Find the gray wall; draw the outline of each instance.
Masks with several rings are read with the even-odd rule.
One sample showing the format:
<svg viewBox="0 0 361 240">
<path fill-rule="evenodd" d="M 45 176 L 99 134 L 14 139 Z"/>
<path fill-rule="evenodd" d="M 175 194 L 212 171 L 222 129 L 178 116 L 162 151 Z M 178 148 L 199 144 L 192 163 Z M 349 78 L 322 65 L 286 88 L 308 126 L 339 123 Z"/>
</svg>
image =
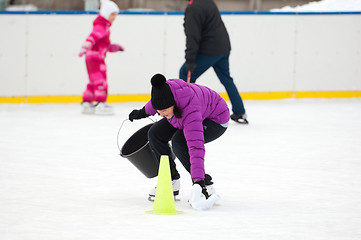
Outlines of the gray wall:
<svg viewBox="0 0 361 240">
<path fill-rule="evenodd" d="M 273 8 L 280 8 L 284 6 L 293 6 L 302 5 L 313 0 L 215 0 L 221 11 L 267 11 Z M 117 3 L 121 10 L 126 10 L 130 8 L 135 8 L 152 9 L 158 11 L 182 11 L 186 8 L 187 0 L 112 0 Z M 8 0 L 8 4 L 32 4 L 38 7 L 39 10 L 84 10 L 85 2 L 87 0 L 12 0 Z"/>
</svg>

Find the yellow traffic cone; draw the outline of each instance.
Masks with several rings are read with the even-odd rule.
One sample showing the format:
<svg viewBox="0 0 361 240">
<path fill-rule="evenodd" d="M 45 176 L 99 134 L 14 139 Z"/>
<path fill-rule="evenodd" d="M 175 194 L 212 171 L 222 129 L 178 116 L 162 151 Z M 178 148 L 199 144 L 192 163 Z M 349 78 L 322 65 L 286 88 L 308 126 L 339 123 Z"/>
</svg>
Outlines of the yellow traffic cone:
<svg viewBox="0 0 361 240">
<path fill-rule="evenodd" d="M 154 203 L 154 207 L 152 211 L 146 211 L 146 213 L 150 214 L 167 215 L 171 215 L 182 214 L 182 211 L 177 211 L 175 208 L 173 190 L 171 177 L 170 170 L 169 159 L 167 155 L 162 155 L 160 161 L 160 165 L 159 165 L 157 185 L 155 199 Z"/>
</svg>

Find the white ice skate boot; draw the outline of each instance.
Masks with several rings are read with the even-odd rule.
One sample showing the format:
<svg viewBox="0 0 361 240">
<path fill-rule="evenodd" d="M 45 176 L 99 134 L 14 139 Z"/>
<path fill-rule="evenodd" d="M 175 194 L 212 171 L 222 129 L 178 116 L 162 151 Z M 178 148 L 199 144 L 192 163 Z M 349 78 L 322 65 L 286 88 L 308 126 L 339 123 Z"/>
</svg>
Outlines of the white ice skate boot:
<svg viewBox="0 0 361 240">
<path fill-rule="evenodd" d="M 175 179 L 177 180 L 173 180 L 172 183 L 174 197 L 177 197 L 175 196 L 179 195 L 180 185 L 180 179 Z M 151 189 L 150 188 L 148 200 L 153 201 L 154 201 L 156 193 L 156 187 L 155 187 Z"/>
<path fill-rule="evenodd" d="M 209 196 L 210 196 L 216 193 L 216 191 L 213 185 L 213 184 L 209 185 L 205 185 L 206 188 Z"/>
<path fill-rule="evenodd" d="M 216 193 L 212 180 L 212 177 L 210 175 L 206 174 L 205 175 L 205 186 L 209 196 L 211 196 L 211 195 Z"/>
<path fill-rule="evenodd" d="M 95 112 L 95 105 L 93 103 L 89 102 L 84 102 L 81 104 L 82 108 L 82 114 L 94 114 Z"/>
<path fill-rule="evenodd" d="M 111 106 L 106 103 L 100 102 L 96 104 L 95 109 L 95 114 L 98 115 L 113 115 L 114 113 L 112 106 Z"/>
</svg>

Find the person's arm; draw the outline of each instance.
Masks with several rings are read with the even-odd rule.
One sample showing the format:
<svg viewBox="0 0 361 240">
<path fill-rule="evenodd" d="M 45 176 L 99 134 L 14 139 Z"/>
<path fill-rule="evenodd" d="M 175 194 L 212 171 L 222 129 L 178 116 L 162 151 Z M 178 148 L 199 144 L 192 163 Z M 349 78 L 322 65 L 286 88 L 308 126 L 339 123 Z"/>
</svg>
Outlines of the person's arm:
<svg viewBox="0 0 361 240">
<path fill-rule="evenodd" d="M 184 23 L 184 29 L 186 37 L 186 44 L 185 57 L 187 70 L 193 71 L 196 65 L 196 57 L 198 52 L 199 46 L 201 40 L 202 28 L 202 18 L 201 14 L 198 10 L 197 8 L 192 7 L 188 7 L 185 12 Z"/>
<path fill-rule="evenodd" d="M 192 112 L 185 113 L 184 119 L 183 132 L 187 143 L 190 159 L 191 169 L 190 167 L 191 173 L 191 177 L 193 182 L 204 180 L 205 173 L 204 168 L 205 147 L 204 144 L 204 134 L 203 130 L 202 117 L 200 111 L 194 108 Z"/>
<path fill-rule="evenodd" d="M 124 47 L 118 44 L 109 44 L 108 48 L 108 52 L 112 52 L 113 54 L 113 52 L 124 51 Z"/>
<path fill-rule="evenodd" d="M 101 39 L 105 37 L 107 33 L 105 28 L 99 24 L 95 25 L 92 31 L 86 39 L 86 41 L 91 42 L 93 45 Z"/>
<path fill-rule="evenodd" d="M 91 50 L 98 40 L 106 36 L 106 32 L 104 28 L 103 27 L 99 25 L 95 25 L 92 31 L 86 39 L 82 46 L 80 51 L 78 55 L 80 57 L 82 57 L 87 51 Z"/>
<path fill-rule="evenodd" d="M 128 119 L 131 121 L 138 119 L 146 118 L 147 117 L 151 115 L 155 115 L 156 111 L 152 106 L 150 100 L 143 108 L 138 110 L 138 109 L 133 110 L 129 115 Z"/>
<path fill-rule="evenodd" d="M 220 200 L 220 196 L 216 194 L 209 195 L 205 186 L 204 178 L 205 174 L 204 167 L 204 155 L 205 157 L 204 138 L 203 127 L 201 115 L 199 111 L 193 111 L 193 116 L 188 119 L 185 119 L 185 125 L 183 131 L 186 139 L 189 151 L 191 166 L 191 175 L 193 184 L 191 192 L 189 201 L 192 207 L 197 210 L 207 210 L 213 207 L 214 203 Z"/>
</svg>

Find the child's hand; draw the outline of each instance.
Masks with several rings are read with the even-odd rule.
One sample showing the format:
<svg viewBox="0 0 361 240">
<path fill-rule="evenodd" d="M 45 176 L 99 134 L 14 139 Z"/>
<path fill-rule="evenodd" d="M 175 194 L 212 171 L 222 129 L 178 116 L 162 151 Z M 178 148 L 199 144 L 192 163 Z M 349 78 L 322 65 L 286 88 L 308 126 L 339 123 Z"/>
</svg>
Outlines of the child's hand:
<svg viewBox="0 0 361 240">
<path fill-rule="evenodd" d="M 124 51 L 124 47 L 120 46 L 122 45 L 116 44 L 110 44 L 108 47 L 108 51 L 111 52 Z"/>
<path fill-rule="evenodd" d="M 133 120 L 145 118 L 149 116 L 149 115 L 146 111 L 144 106 L 142 109 L 138 110 L 136 109 L 132 111 L 129 115 L 129 117 L 128 117 L 131 122 L 133 122 Z"/>
<path fill-rule="evenodd" d="M 92 43 L 88 41 L 84 42 L 78 55 L 80 57 L 82 57 L 87 51 L 91 49 L 92 45 Z"/>
</svg>

